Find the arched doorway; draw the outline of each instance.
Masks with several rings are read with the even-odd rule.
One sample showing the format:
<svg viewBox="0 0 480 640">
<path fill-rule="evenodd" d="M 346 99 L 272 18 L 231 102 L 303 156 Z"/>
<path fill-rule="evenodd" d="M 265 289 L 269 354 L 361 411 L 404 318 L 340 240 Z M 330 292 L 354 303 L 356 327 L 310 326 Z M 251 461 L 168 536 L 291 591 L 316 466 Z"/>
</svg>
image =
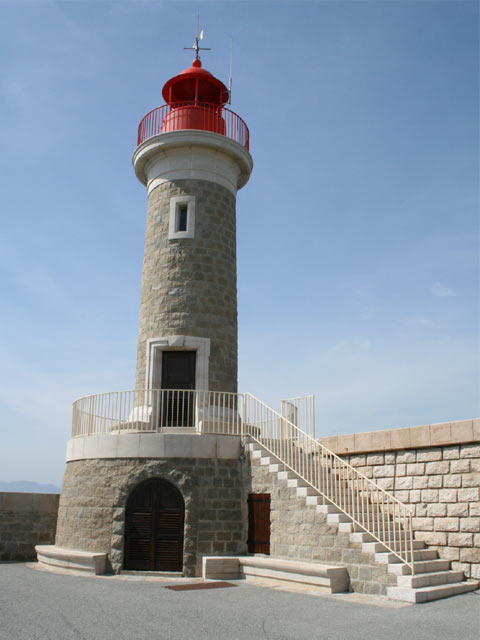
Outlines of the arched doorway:
<svg viewBox="0 0 480 640">
<path fill-rule="evenodd" d="M 128 498 L 126 510 L 125 543 L 124 568 L 132 570 L 155 571 L 182 571 L 183 557 L 184 517 L 185 509 L 183 497 L 177 488 L 165 480 L 155 478 L 143 482 L 134 489 Z"/>
</svg>

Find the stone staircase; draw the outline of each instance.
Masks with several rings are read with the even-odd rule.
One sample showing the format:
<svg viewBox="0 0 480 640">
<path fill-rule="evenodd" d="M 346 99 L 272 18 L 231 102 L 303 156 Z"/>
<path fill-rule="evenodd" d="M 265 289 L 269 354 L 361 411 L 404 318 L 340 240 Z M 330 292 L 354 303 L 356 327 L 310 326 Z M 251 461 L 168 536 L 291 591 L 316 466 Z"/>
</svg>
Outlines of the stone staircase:
<svg viewBox="0 0 480 640">
<path fill-rule="evenodd" d="M 385 565 L 389 574 L 396 578 L 397 586 L 389 586 L 386 590 L 388 598 L 414 603 L 423 603 L 479 589 L 479 581 L 466 581 L 463 572 L 450 570 L 450 561 L 439 559 L 437 550 L 429 549 L 423 541 L 414 541 L 414 553 L 415 575 L 411 575 L 411 568 L 406 565 L 371 534 L 357 529 L 349 516 L 321 496 L 319 492 L 302 479 L 293 471 L 285 467 L 279 459 L 267 451 L 258 442 L 252 441 L 245 446 L 252 459 L 267 467 L 269 473 L 274 475 L 292 489 L 296 489 L 297 497 L 304 498 L 306 507 L 315 507 L 316 512 L 325 515 L 327 523 L 338 525 L 338 533 L 349 534 L 350 542 L 359 544 L 363 553 L 372 554 L 376 565 Z M 393 549 L 400 544 L 399 539 L 395 542 L 385 540 Z M 374 532 L 375 516 L 372 512 L 372 524 Z"/>
</svg>

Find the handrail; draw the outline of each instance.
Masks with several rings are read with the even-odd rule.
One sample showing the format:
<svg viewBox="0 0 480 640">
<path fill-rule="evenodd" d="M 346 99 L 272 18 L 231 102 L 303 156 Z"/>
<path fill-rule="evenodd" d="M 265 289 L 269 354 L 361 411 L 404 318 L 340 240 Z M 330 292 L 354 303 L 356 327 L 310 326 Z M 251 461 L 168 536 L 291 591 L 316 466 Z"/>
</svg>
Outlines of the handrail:
<svg viewBox="0 0 480 640">
<path fill-rule="evenodd" d="M 335 506 L 403 562 L 415 573 L 414 560 L 412 514 L 410 509 L 323 445 L 250 393 L 245 393 L 243 414 L 244 430 L 258 443 L 322 495 L 323 500 Z"/>
<path fill-rule="evenodd" d="M 249 130 L 243 119 L 232 111 L 222 106 L 205 103 L 195 105 L 193 101 L 175 103 L 162 105 L 152 110 L 143 117 L 139 124 L 138 131 L 137 145 L 156 135 L 173 131 L 192 129 L 208 131 L 220 134 L 233 140 L 248 150 L 249 146 Z"/>
<path fill-rule="evenodd" d="M 154 432 L 190 432 L 246 436 L 257 442 L 321 495 L 324 503 L 333 505 L 350 518 L 354 524 L 364 530 L 415 572 L 413 541 L 412 514 L 409 508 L 289 420 L 249 393 L 242 394 L 197 390 L 142 389 L 133 391 L 115 392 L 86 396 L 75 401 L 73 405 L 72 437 L 111 434 Z"/>
<path fill-rule="evenodd" d="M 188 429 L 204 433 L 215 433 L 229 435 L 240 435 L 242 426 L 241 417 L 241 396 L 234 393 L 197 390 L 185 390 L 144 389 L 131 391 L 115 392 L 86 396 L 77 400 L 73 404 L 72 437 L 105 434 L 153 432 L 171 432 L 176 429 L 184 430 Z"/>
</svg>

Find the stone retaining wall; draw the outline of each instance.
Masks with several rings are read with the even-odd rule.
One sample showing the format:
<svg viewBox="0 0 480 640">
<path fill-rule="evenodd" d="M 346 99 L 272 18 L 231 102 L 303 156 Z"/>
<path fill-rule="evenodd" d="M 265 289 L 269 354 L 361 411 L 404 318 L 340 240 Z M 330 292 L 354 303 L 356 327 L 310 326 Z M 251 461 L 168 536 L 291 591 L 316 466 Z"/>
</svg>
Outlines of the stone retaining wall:
<svg viewBox="0 0 480 640">
<path fill-rule="evenodd" d="M 479 420 L 471 420 L 396 430 L 358 434 L 322 439 L 323 443 L 332 449 L 359 471 L 404 503 L 410 505 L 414 512 L 413 525 L 416 540 L 423 540 L 430 546 L 437 549 L 440 558 L 451 560 L 453 569 L 462 569 L 467 577 L 480 578 L 480 444 L 478 436 Z M 406 442 L 417 446 L 405 447 Z"/>
<path fill-rule="evenodd" d="M 55 533 L 59 498 L 59 494 L 0 492 L 0 561 L 27 561 L 34 560 L 36 556 L 34 548 L 36 544 L 52 544 L 55 538 Z"/>
<path fill-rule="evenodd" d="M 272 557 L 340 565 L 347 566 L 350 582 L 350 589 L 359 593 L 386 595 L 386 587 L 396 585 L 396 577 L 388 573 L 387 564 L 375 564 L 374 554 L 361 552 L 361 543 L 351 542 L 349 533 L 339 533 L 337 524 L 327 523 L 325 514 L 317 513 L 315 505 L 306 505 L 305 497 L 297 497 L 295 488 L 289 488 L 286 482 L 278 479 L 277 473 L 270 473 L 267 466 L 254 459 L 250 462 L 249 471 L 246 475 L 246 493 L 269 493 L 271 497 L 271 530 L 270 553 Z"/>
<path fill-rule="evenodd" d="M 123 559 L 126 501 L 133 488 L 145 479 L 156 477 L 164 479 L 175 485 L 181 492 L 185 502 L 184 572 L 187 576 L 200 575 L 202 555 L 242 554 L 246 551 L 243 533 L 242 477 L 240 460 L 190 458 L 171 458 L 167 459 L 101 459 L 67 462 L 60 502 L 55 545 L 77 550 L 106 552 L 108 556 L 112 571 L 118 572 L 123 567 Z"/>
</svg>

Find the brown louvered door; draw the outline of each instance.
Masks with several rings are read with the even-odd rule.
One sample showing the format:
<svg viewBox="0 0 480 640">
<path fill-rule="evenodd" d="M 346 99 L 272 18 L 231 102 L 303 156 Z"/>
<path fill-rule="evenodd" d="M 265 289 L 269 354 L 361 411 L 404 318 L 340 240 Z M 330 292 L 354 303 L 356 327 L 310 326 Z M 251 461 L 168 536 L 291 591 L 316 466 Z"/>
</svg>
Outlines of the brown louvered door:
<svg viewBox="0 0 480 640">
<path fill-rule="evenodd" d="M 247 541 L 249 553 L 260 553 L 270 555 L 270 494 L 249 494 L 248 501 L 248 539 Z"/>
<path fill-rule="evenodd" d="M 130 496 L 127 503 L 125 537 L 125 556 L 124 565 L 125 569 L 149 571 L 182 571 L 183 560 L 184 501 L 179 491 L 172 485 L 166 481 L 159 479 L 151 479 L 136 487 Z"/>
</svg>

